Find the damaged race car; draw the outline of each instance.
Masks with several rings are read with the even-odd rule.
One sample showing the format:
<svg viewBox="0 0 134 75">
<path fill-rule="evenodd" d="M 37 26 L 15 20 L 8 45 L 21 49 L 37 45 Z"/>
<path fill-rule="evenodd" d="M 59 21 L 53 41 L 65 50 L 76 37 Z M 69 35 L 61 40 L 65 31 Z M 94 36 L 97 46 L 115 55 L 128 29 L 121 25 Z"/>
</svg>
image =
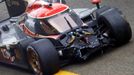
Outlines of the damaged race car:
<svg viewBox="0 0 134 75">
<path fill-rule="evenodd" d="M 96 4 L 96 7 L 91 9 L 72 9 L 67 5 L 65 3 L 61 3 L 55 2 L 55 3 L 43 1 L 44 0 L 37 0 L 32 3 L 32 4 L 28 6 L 25 13 L 17 18 L 17 22 L 13 22 L 13 19 L 9 21 L 12 23 L 8 25 L 6 24 L 1 25 L 0 52 L 0 61 L 9 64 L 21 67 L 22 68 L 28 69 L 33 71 L 36 75 L 52 75 L 57 72 L 58 72 L 61 67 L 65 64 L 71 62 L 80 62 L 86 60 L 93 53 L 100 50 L 105 47 L 109 47 L 122 45 L 126 43 L 130 40 L 132 36 L 132 32 L 129 24 L 122 13 L 119 9 L 106 6 L 101 6 L 98 4 L 102 1 L 100 0 L 92 0 L 92 4 Z"/>
</svg>

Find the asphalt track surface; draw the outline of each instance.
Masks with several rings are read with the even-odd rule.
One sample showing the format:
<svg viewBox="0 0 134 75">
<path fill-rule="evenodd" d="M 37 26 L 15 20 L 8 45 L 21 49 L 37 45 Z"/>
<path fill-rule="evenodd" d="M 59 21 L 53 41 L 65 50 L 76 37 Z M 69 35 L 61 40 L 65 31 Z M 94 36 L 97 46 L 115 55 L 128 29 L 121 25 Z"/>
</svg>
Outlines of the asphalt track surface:
<svg viewBox="0 0 134 75">
<path fill-rule="evenodd" d="M 134 75 L 134 37 L 132 37 L 131 41 L 127 44 L 117 48 L 109 49 L 108 49 L 104 51 L 104 54 L 100 54 L 98 51 L 98 53 L 93 55 L 89 60 L 83 63 L 74 64 L 64 67 L 63 69 L 71 71 L 81 75 Z M 120 8 L 124 13 L 126 15 L 127 19 L 130 23 L 133 32 L 134 30 L 134 0 L 103 0 L 102 5 L 109 5 L 111 6 Z M 14 69 L 11 68 L 13 67 L 4 66 L 0 65 L 0 75 L 33 75 L 22 70 Z M 87 1 L 89 0 L 68 0 L 67 3 L 73 8 L 84 7 L 88 7 L 90 8 L 94 6 Z"/>
</svg>

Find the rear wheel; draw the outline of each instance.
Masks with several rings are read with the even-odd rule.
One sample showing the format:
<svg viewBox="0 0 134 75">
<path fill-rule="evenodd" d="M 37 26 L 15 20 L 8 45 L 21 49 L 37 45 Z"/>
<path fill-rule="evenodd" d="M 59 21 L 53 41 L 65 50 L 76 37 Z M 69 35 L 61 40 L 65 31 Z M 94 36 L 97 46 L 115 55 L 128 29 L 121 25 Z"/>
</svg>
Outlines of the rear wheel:
<svg viewBox="0 0 134 75">
<path fill-rule="evenodd" d="M 110 9 L 109 9 L 104 12 L 100 13 L 99 17 L 98 18 L 99 24 L 101 25 L 102 24 L 108 27 L 109 29 L 109 36 L 114 39 L 115 39 L 115 44 L 121 45 L 128 42 L 131 38 L 132 36 L 132 32 L 129 24 L 124 18 L 120 12 L 117 12 L 119 11 L 113 8 L 112 8 Z"/>
<path fill-rule="evenodd" d="M 34 42 L 27 47 L 27 51 L 28 61 L 31 67 L 36 75 L 52 75 L 58 71 L 59 69 L 59 65 L 60 67 L 59 62 L 59 58 L 58 53 L 55 48 L 53 44 L 47 39 L 41 39 L 43 40 L 39 40 L 35 42 Z"/>
</svg>

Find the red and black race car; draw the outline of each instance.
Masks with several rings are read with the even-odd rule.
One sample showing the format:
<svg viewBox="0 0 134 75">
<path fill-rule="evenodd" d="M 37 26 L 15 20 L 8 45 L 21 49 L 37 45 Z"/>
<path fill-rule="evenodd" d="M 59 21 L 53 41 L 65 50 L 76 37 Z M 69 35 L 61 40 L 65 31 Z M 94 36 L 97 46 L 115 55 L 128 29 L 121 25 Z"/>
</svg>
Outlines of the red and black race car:
<svg viewBox="0 0 134 75">
<path fill-rule="evenodd" d="M 14 22 L 13 18 L 10 19 L 10 23 L 6 21 L 5 23 L 1 23 L 0 30 L 1 31 L 0 38 L 0 61 L 9 64 L 21 67 L 22 68 L 28 69 L 33 71 L 36 75 L 51 75 L 55 73 L 65 64 L 71 62 L 78 62 L 86 60 L 93 53 L 100 50 L 105 47 L 110 47 L 122 45 L 126 43 L 131 39 L 132 35 L 131 29 L 129 24 L 122 13 L 119 9 L 106 6 L 99 6 L 100 0 L 92 0 L 92 3 L 97 5 L 97 7 L 90 9 L 72 9 L 67 5 L 63 3 L 61 3 L 55 2 L 55 3 L 43 1 L 44 0 L 37 0 L 32 3 L 32 4 L 28 5 L 28 6 L 25 13 L 17 18 L 17 22 Z"/>
</svg>

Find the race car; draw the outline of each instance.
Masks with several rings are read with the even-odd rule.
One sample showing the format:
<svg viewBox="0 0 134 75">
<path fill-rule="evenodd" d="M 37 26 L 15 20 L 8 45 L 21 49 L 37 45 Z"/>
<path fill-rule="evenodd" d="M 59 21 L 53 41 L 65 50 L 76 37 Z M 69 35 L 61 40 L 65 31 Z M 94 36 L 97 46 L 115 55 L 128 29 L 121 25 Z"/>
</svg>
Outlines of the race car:
<svg viewBox="0 0 134 75">
<path fill-rule="evenodd" d="M 0 34 L 0 43 L 1 41 L 0 48 L 0 60 L 1 62 L 17 66 L 28 70 L 32 70 L 35 75 L 52 75 L 57 72 L 58 72 L 61 67 L 66 64 L 72 62 L 82 62 L 88 59 L 89 56 L 97 51 L 101 50 L 106 47 L 120 46 L 126 43 L 130 40 L 132 36 L 132 32 L 129 24 L 122 12 L 119 9 L 107 6 L 101 6 L 98 4 L 102 1 L 100 0 L 92 0 L 92 4 L 96 4 L 96 7 L 91 9 L 72 9 L 67 5 L 63 3 L 61 3 L 55 2 L 55 3 L 43 1 L 44 0 L 37 0 L 32 3 L 32 4 L 28 6 L 25 13 L 17 18 L 17 21 L 14 21 L 15 18 L 10 19 L 11 23 L 7 24 L 1 24 L 0 29 L 1 33 Z"/>
</svg>

